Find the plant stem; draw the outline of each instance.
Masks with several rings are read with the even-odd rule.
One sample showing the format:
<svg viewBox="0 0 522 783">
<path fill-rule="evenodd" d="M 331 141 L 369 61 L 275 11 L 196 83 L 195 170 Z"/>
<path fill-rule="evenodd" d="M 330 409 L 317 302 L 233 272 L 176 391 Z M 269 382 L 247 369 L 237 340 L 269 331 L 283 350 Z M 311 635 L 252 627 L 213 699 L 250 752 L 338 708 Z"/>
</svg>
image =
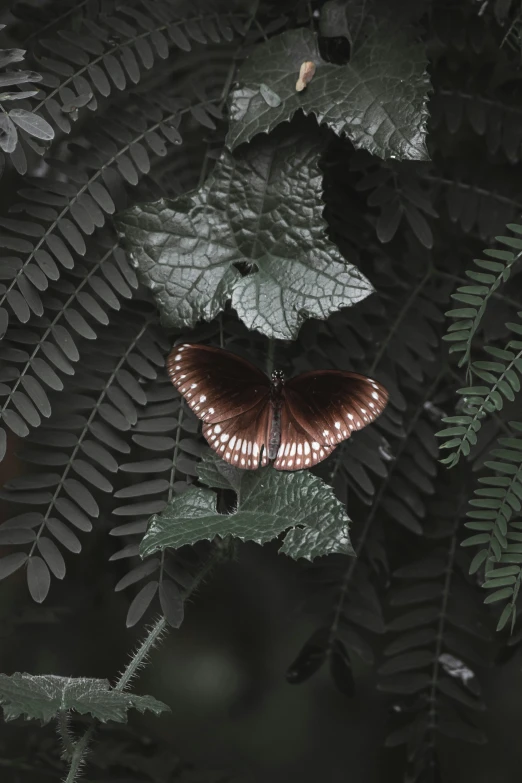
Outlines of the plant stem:
<svg viewBox="0 0 522 783">
<path fill-rule="evenodd" d="M 167 620 L 162 616 L 155 624 L 143 641 L 114 687 L 115 691 L 123 691 L 129 683 L 131 679 L 140 667 L 153 646 L 159 639 L 162 633 L 167 627 Z"/>
<path fill-rule="evenodd" d="M 162 616 L 150 630 L 117 682 L 113 689 L 117 691 L 123 691 L 143 664 L 151 650 L 168 628 L 167 620 Z M 229 550 L 226 540 L 215 543 L 213 551 L 207 561 L 185 593 L 185 601 L 189 598 L 218 562 L 227 558 Z M 79 768 L 82 762 L 89 743 L 95 731 L 95 727 L 93 724 L 73 746 L 71 756 L 70 768 L 64 783 L 77 783 Z"/>
<path fill-rule="evenodd" d="M 270 376 L 274 368 L 275 356 L 275 349 L 276 347 L 274 338 L 269 339 L 267 358 L 266 365 L 266 371 L 268 376 Z"/>
<path fill-rule="evenodd" d="M 63 711 L 58 714 L 57 720 L 58 726 L 58 730 L 64 746 L 64 752 L 66 760 L 71 760 L 75 749 L 75 745 L 74 740 L 69 731 L 68 717 L 68 713 Z"/>
<path fill-rule="evenodd" d="M 74 783 L 78 780 L 77 776 L 79 772 L 79 769 L 84 760 L 84 756 L 95 729 L 92 725 L 75 744 L 70 764 L 70 767 L 64 783 Z"/>
</svg>

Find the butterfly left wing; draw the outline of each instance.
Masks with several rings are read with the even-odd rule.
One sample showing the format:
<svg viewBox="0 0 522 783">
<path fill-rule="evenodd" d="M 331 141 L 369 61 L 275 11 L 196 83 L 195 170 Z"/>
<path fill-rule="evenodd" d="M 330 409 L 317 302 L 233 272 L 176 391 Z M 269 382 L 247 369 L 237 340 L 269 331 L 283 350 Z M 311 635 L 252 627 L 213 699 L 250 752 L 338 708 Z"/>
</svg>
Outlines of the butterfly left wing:
<svg viewBox="0 0 522 783">
<path fill-rule="evenodd" d="M 267 465 L 267 447 L 272 414 L 270 402 L 270 382 L 266 375 L 245 359 L 222 349 L 200 344 L 181 344 L 173 349 L 167 360 L 167 368 L 171 381 L 184 397 L 193 411 L 203 422 L 203 434 L 210 446 L 228 463 L 244 469 L 255 469 L 260 465 Z"/>
<path fill-rule="evenodd" d="M 283 391 L 283 407 L 281 421 L 281 441 L 274 467 L 281 470 L 291 470 L 310 467 L 326 458 L 338 443 L 350 437 L 352 432 L 367 426 L 381 414 L 387 404 L 388 394 L 383 386 L 370 378 L 356 373 L 327 370 L 304 373 L 285 383 Z"/>
<path fill-rule="evenodd" d="M 167 360 L 167 370 L 173 384 L 184 397 L 195 414 L 206 423 L 216 423 L 245 412 L 269 398 L 270 390 L 270 382 L 267 376 L 248 361 L 228 351 L 215 347 L 198 344 L 181 344 L 173 348 Z"/>
</svg>

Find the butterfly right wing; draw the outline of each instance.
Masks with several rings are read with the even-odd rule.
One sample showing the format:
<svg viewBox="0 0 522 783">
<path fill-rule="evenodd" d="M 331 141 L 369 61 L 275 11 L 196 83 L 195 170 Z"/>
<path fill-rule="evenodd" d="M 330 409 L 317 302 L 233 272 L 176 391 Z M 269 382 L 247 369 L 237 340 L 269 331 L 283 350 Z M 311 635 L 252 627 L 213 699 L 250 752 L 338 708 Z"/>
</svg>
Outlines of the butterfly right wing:
<svg viewBox="0 0 522 783">
<path fill-rule="evenodd" d="M 284 385 L 280 445 L 274 467 L 280 470 L 293 470 L 311 467 L 326 458 L 340 442 L 350 437 L 352 432 L 367 426 L 381 414 L 387 404 L 388 393 L 384 387 L 372 379 L 357 373 L 321 370 L 301 374 Z"/>
<path fill-rule="evenodd" d="M 267 376 L 248 361 L 232 353 L 219 348 L 197 344 L 182 344 L 174 347 L 167 360 L 167 370 L 173 384 L 184 397 L 195 414 L 206 423 L 216 423 L 244 413 L 266 400 L 268 403 L 270 392 L 270 382 Z"/>
<path fill-rule="evenodd" d="M 352 433 L 365 427 L 376 419 L 385 409 L 388 399 L 388 392 L 380 383 L 366 376 L 351 372 L 331 370 L 319 370 L 301 374 L 286 383 L 284 389 L 285 401 L 292 419 L 312 436 L 314 441 L 323 444 L 335 446 L 350 437 Z"/>
<path fill-rule="evenodd" d="M 281 416 L 281 438 L 274 465 L 274 469 L 291 471 L 310 468 L 328 457 L 336 445 L 327 445 L 323 442 L 318 442 L 308 431 L 304 429 L 292 415 L 288 405 L 283 405 Z"/>
<path fill-rule="evenodd" d="M 269 397 L 248 410 L 218 423 L 203 423 L 203 434 L 209 444 L 223 460 L 239 468 L 253 470 L 268 464 L 268 440 L 271 426 L 272 410 Z"/>
</svg>

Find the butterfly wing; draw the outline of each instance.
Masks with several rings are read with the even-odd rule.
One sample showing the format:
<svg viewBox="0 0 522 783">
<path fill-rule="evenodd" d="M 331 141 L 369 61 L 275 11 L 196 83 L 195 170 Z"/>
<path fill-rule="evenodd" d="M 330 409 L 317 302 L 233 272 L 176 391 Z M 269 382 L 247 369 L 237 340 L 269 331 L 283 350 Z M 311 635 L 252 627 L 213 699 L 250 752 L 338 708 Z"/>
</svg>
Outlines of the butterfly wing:
<svg viewBox="0 0 522 783">
<path fill-rule="evenodd" d="M 270 382 L 266 375 L 248 361 L 222 349 L 198 344 L 183 344 L 173 348 L 167 360 L 167 370 L 173 384 L 184 397 L 191 408 L 200 419 L 207 423 L 217 423 L 246 412 L 268 398 L 270 393 Z"/>
<path fill-rule="evenodd" d="M 334 450 L 335 446 L 322 443 L 316 440 L 314 436 L 306 429 L 299 425 L 296 419 L 290 411 L 288 405 L 283 405 L 281 416 L 281 440 L 274 464 L 275 468 L 279 470 L 297 470 L 310 468 L 327 457 Z"/>
<path fill-rule="evenodd" d="M 338 443 L 348 438 L 355 431 L 367 426 L 381 414 L 387 404 L 388 394 L 382 385 L 371 379 L 355 373 L 328 370 L 304 373 L 285 383 L 283 391 L 283 407 L 281 419 L 281 441 L 274 467 L 281 470 L 292 470 L 310 467 L 326 458 Z"/>
<path fill-rule="evenodd" d="M 173 349 L 167 360 L 167 370 L 174 385 L 184 397 L 193 411 L 203 422 L 203 434 L 210 446 L 228 463 L 244 469 L 255 469 L 260 465 L 268 464 L 266 447 L 269 435 L 272 413 L 270 401 L 270 382 L 266 375 L 248 361 L 222 349 L 196 344 L 183 344 Z"/>
<path fill-rule="evenodd" d="M 269 399 L 263 401 L 246 411 L 218 423 L 204 423 L 203 428 L 203 434 L 209 444 L 218 454 L 222 459 L 239 468 L 254 470 L 261 466 L 268 464 L 267 449 L 272 413 Z"/>
</svg>

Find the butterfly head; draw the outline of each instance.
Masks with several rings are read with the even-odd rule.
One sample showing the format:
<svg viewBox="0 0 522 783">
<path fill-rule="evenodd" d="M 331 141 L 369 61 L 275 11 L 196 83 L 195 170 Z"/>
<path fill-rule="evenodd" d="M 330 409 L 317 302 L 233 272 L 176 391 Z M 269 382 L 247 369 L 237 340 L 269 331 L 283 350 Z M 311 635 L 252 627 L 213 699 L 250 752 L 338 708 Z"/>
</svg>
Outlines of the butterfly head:
<svg viewBox="0 0 522 783">
<path fill-rule="evenodd" d="M 284 384 L 284 373 L 279 370 L 274 370 L 271 374 L 271 379 L 272 385 L 276 390 L 280 390 Z"/>
</svg>

